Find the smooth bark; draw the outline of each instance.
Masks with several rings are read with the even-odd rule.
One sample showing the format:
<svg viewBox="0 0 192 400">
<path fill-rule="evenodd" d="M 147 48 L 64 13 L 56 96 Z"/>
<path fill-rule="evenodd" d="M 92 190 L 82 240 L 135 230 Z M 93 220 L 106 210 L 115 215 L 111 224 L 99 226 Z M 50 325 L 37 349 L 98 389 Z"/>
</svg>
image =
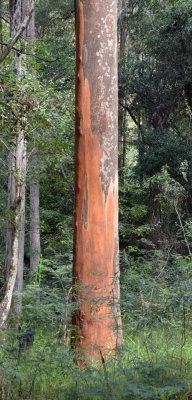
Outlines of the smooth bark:
<svg viewBox="0 0 192 400">
<path fill-rule="evenodd" d="M 14 180 L 15 184 L 15 198 L 12 219 L 11 223 L 12 231 L 12 242 L 10 247 L 11 251 L 11 255 L 9 269 L 9 273 L 8 278 L 6 284 L 4 297 L 0 305 L 0 329 L 7 320 L 10 311 L 13 293 L 14 288 L 17 274 L 18 261 L 19 247 L 19 230 L 21 214 L 22 193 L 25 182 L 25 172 L 23 168 L 23 163 L 25 143 L 23 130 L 18 126 L 15 149 L 15 172 L 14 170 L 15 178 Z"/>
<path fill-rule="evenodd" d="M 19 118 L 17 121 L 17 128 L 15 134 L 15 146 L 13 146 L 10 152 L 10 173 L 8 187 L 8 208 L 10 212 L 10 220 L 8 224 L 6 252 L 6 283 L 5 294 L 0 306 L 0 328 L 5 323 L 9 315 L 14 290 L 21 292 L 23 287 L 23 274 L 24 252 L 25 215 L 25 195 L 26 173 L 26 151 L 25 132 L 24 123 L 28 122 L 22 119 L 22 126 Z M 23 10 L 24 2 L 29 0 L 10 0 L 11 24 L 11 33 L 15 38 L 18 32 L 24 32 L 21 28 L 23 19 L 26 28 L 26 15 L 23 14 Z M 17 319 L 21 311 L 22 306 L 21 295 L 13 302 L 12 311 L 17 312 L 16 319 Z M 20 80 L 22 69 L 22 55 L 20 54 L 15 56 L 15 62 L 18 73 L 18 80 Z"/>
<path fill-rule="evenodd" d="M 23 280 L 24 258 L 24 250 L 25 228 L 25 217 L 26 189 L 26 143 L 24 143 L 23 164 L 22 166 L 23 170 L 23 182 L 21 190 L 21 204 L 20 213 L 19 232 L 18 253 L 18 261 L 17 274 L 14 289 L 14 291 L 18 292 L 17 296 L 14 299 L 12 310 L 12 311 L 16 313 L 16 315 L 14 315 L 19 317 L 20 313 L 21 315 L 22 307 L 22 299 L 21 294 L 23 290 Z"/>
<path fill-rule="evenodd" d="M 36 131 L 33 137 L 35 137 L 34 144 L 34 154 L 31 160 L 31 164 L 30 187 L 30 270 L 32 277 L 39 264 L 41 250 L 40 243 L 40 207 L 39 209 L 40 201 L 40 189 L 38 173 L 38 152 L 36 146 Z M 33 47 L 35 39 L 35 20 L 33 15 L 29 25 L 28 26 L 27 37 L 28 35 L 28 42 L 31 47 L 29 47 L 29 53 L 34 54 Z M 33 68 L 32 72 L 35 76 L 35 72 Z M 34 3 L 34 0 L 31 1 Z"/>
<path fill-rule="evenodd" d="M 32 276 L 39 264 L 40 254 L 40 226 L 39 205 L 39 200 L 40 196 L 39 189 L 39 182 L 34 180 L 34 177 L 31 177 L 30 188 L 30 269 Z"/>
<path fill-rule="evenodd" d="M 119 301 L 119 271 L 118 248 L 118 103 L 117 80 L 117 2 L 109 0 L 93 2 L 88 0 L 76 0 L 76 38 L 77 42 L 76 55 L 76 173 L 75 196 L 75 226 L 74 249 L 73 284 L 73 297 L 79 304 L 73 316 L 73 323 L 77 328 L 73 335 L 73 345 L 87 355 L 98 358 L 114 350 L 118 344 L 122 343 L 122 337 Z M 86 363 L 85 359 L 77 360 L 79 364 Z"/>
<path fill-rule="evenodd" d="M 10 214 L 8 218 L 7 224 L 6 243 L 6 248 L 5 269 L 5 274 L 6 282 L 9 276 L 9 271 L 11 263 L 12 257 L 12 235 L 13 231 L 12 227 L 14 215 L 12 212 L 14 213 L 15 203 L 15 177 L 13 173 L 15 170 L 15 149 L 12 148 L 12 151 L 9 152 L 9 156 L 8 163 L 9 168 L 8 187 L 8 209 Z"/>
</svg>

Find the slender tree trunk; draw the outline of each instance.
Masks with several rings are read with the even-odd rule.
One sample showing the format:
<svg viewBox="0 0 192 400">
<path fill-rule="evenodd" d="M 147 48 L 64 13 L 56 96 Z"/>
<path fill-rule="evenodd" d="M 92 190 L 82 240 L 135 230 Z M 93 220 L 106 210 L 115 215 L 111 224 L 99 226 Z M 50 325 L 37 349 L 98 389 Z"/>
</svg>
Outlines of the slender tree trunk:
<svg viewBox="0 0 192 400">
<path fill-rule="evenodd" d="M 40 257 L 40 226 L 39 205 L 39 200 L 40 196 L 39 189 L 39 184 L 38 179 L 36 182 L 34 178 L 35 177 L 31 177 L 30 188 L 30 270 L 33 276 L 34 272 L 38 266 Z"/>
<path fill-rule="evenodd" d="M 10 24 L 10 30 L 11 36 L 15 36 L 14 35 L 18 30 L 21 24 L 21 20 L 22 16 L 21 17 L 22 10 L 21 6 L 22 4 L 22 0 L 10 0 L 9 2 L 11 19 Z"/>
<path fill-rule="evenodd" d="M 24 183 L 22 189 L 21 211 L 19 231 L 19 245 L 18 264 L 18 268 L 16 280 L 14 290 L 22 294 L 23 286 L 23 280 L 24 258 L 24 250 L 25 228 L 25 186 L 26 177 L 24 177 Z M 29 47 L 29 52 L 32 52 L 32 40 L 31 36 L 34 31 L 34 11 L 30 20 L 23 34 L 23 39 L 25 40 L 25 44 Z M 22 7 L 21 14 L 22 22 L 29 14 L 31 9 L 34 9 L 34 0 L 22 0 Z M 22 309 L 22 298 L 20 294 L 14 299 L 13 306 L 13 311 L 18 317 L 21 313 Z M 25 148 L 23 163 L 23 168 L 26 172 L 26 150 Z M 22 71 L 22 64 L 21 66 L 21 73 Z"/>
<path fill-rule="evenodd" d="M 124 57 L 125 53 L 125 49 L 127 36 L 127 28 L 124 22 L 124 18 L 123 17 L 126 11 L 126 0 L 122 0 L 122 17 L 120 23 L 120 58 Z M 126 22 L 127 24 L 127 21 Z"/>
<path fill-rule="evenodd" d="M 34 45 L 35 32 L 35 13 L 33 12 L 29 23 L 28 23 L 24 33 L 24 38 L 27 38 L 27 44 L 29 47 L 29 50 L 32 54 L 33 52 L 33 48 L 29 46 L 32 46 Z M 22 19 L 23 21 L 28 14 L 29 16 L 30 10 L 34 9 L 34 0 L 22 0 Z"/>
<path fill-rule="evenodd" d="M 78 307 L 73 316 L 73 323 L 78 328 L 74 334 L 73 345 L 80 350 L 95 358 L 114 350 L 117 344 L 122 342 L 121 322 L 119 304 L 119 291 L 118 236 L 118 117 L 117 68 L 117 31 L 116 27 L 117 15 L 117 6 L 116 1 L 106 0 L 99 0 L 95 2 L 76 0 L 76 36 L 77 40 L 76 71 L 76 175 L 75 198 L 75 227 L 74 248 L 73 291 L 78 303 Z M 86 361 L 78 360 L 79 364 Z"/>
<path fill-rule="evenodd" d="M 22 149 L 24 141 L 23 132 L 20 128 L 20 124 L 18 120 L 16 134 L 15 145 L 11 149 L 9 156 L 9 167 L 8 190 L 8 201 L 9 219 L 7 225 L 6 250 L 5 270 L 6 276 L 6 284 L 5 295 L 0 307 L 2 316 L 0 318 L 0 326 L 2 326 L 8 317 L 11 306 L 13 293 L 16 281 L 19 255 L 19 233 L 21 204 L 22 202 L 21 193 L 24 190 L 20 187 L 21 191 L 20 193 L 18 185 L 23 185 L 22 178 L 23 175 L 21 158 L 23 153 Z M 18 31 L 21 24 L 21 0 L 10 0 L 10 32 L 13 37 L 16 31 Z M 17 70 L 20 71 L 21 67 L 21 55 L 15 57 L 15 62 Z M 17 167 L 19 162 L 19 168 Z"/>
<path fill-rule="evenodd" d="M 40 257 L 41 248 L 40 247 L 40 210 L 39 206 L 40 202 L 40 188 L 38 174 L 38 158 L 36 146 L 34 142 L 35 152 L 32 158 L 31 165 L 31 170 L 32 172 L 30 178 L 30 267 L 31 275 L 33 275 L 35 270 L 38 268 Z M 35 37 L 35 20 L 33 15 L 29 25 L 27 34 L 29 38 L 31 47 L 29 50 L 30 53 L 33 53 L 33 48 Z M 34 7 L 34 0 L 32 0 L 32 4 Z M 32 70 L 34 76 L 36 71 Z"/>
<path fill-rule="evenodd" d="M 23 288 L 23 281 L 24 259 L 24 250 L 25 228 L 25 211 L 26 193 L 25 195 L 26 189 L 26 146 L 25 133 L 23 130 L 24 140 L 24 144 L 22 164 L 23 176 L 23 181 L 21 191 L 21 205 L 20 212 L 19 231 L 18 254 L 18 262 L 16 279 L 14 287 L 14 291 L 18 292 L 18 295 L 13 299 L 12 308 L 12 312 L 14 315 L 14 321 L 16 322 L 15 326 L 17 326 L 18 321 L 22 311 L 22 299 L 21 295 Z M 29 0 L 21 0 L 21 24 L 29 13 L 30 10 L 25 8 L 25 3 L 29 2 Z M 22 73 L 22 60 L 23 56 L 20 56 L 20 62 L 18 62 L 18 81 Z M 23 34 L 23 39 L 26 38 L 26 28 Z"/>
<path fill-rule="evenodd" d="M 25 197 L 26 185 L 26 143 L 24 143 L 23 164 L 23 182 L 21 190 L 21 199 L 20 218 L 19 229 L 18 256 L 18 264 L 16 280 L 14 288 L 15 289 L 13 290 L 18 292 L 18 296 L 14 299 L 12 311 L 15 312 L 18 317 L 21 313 L 22 309 L 22 298 L 20 294 L 22 293 L 23 289 L 23 280 L 24 258 L 24 250 L 25 228 L 25 203 L 26 195 Z"/>
<path fill-rule="evenodd" d="M 0 305 L 0 329 L 6 321 L 8 317 L 11 306 L 13 292 L 16 280 L 18 263 L 19 245 L 19 232 L 21 213 L 22 193 L 25 180 L 25 172 L 23 168 L 23 163 L 25 144 L 24 136 L 24 132 L 18 124 L 18 128 L 16 140 L 15 151 L 15 172 L 14 170 L 15 178 L 14 180 L 15 184 L 15 198 L 14 207 L 12 211 L 13 213 L 11 225 L 12 233 L 11 254 L 11 261 L 9 267 L 9 275 L 6 284 L 5 292 L 4 297 Z"/>
<path fill-rule="evenodd" d="M 13 174 L 15 170 L 15 150 L 13 147 L 12 150 L 9 154 L 8 164 L 9 166 L 8 190 L 8 209 L 10 212 L 9 218 L 7 222 L 6 244 L 6 248 L 5 269 L 5 275 L 6 281 L 8 280 L 10 267 L 12 258 L 12 237 L 13 231 L 12 227 L 13 223 L 14 215 L 12 215 L 12 210 L 14 213 L 15 203 L 15 178 Z"/>
<path fill-rule="evenodd" d="M 8 204 L 11 219 L 8 224 L 6 254 L 6 263 L 7 275 L 5 293 L 4 297 L 0 305 L 0 326 L 1 328 L 8 318 L 12 302 L 13 290 L 22 290 L 23 284 L 23 270 L 24 248 L 24 237 L 25 215 L 25 195 L 26 161 L 25 136 L 24 128 L 22 127 L 19 119 L 18 118 L 15 142 L 15 147 L 13 146 L 10 153 L 10 174 L 8 186 Z M 10 0 L 11 28 L 11 34 L 14 35 L 21 25 L 22 21 L 22 8 L 23 4 L 21 0 Z M 18 80 L 20 79 L 22 68 L 22 55 L 16 55 L 15 58 L 16 67 L 18 72 Z M 20 314 L 22 305 L 21 298 L 20 296 L 17 301 L 13 303 L 13 310 Z"/>
</svg>

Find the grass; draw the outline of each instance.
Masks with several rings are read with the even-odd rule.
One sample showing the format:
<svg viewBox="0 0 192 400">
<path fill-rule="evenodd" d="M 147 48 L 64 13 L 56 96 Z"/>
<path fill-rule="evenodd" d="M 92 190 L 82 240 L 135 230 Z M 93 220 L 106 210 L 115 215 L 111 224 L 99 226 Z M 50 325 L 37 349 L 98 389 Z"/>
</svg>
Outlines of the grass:
<svg viewBox="0 0 192 400">
<path fill-rule="evenodd" d="M 150 362 L 154 362 L 158 363 L 160 360 L 165 362 L 169 361 L 174 363 L 177 367 L 182 368 L 191 364 L 192 362 L 192 337 L 189 336 L 186 340 L 186 343 L 183 345 L 181 334 L 179 334 L 176 330 L 172 329 L 172 330 L 164 328 L 160 329 L 161 328 L 148 332 L 144 330 L 137 334 L 124 334 L 125 340 L 126 354 L 132 355 L 133 360 L 142 360 Z M 129 358 L 129 363 L 131 360 Z"/>
<path fill-rule="evenodd" d="M 33 349 L 24 351 L 18 358 L 18 349 L 14 339 L 8 347 L 3 341 L 0 356 L 0 392 L 2 400 L 16 400 L 20 399 L 37 400 L 65 400 L 69 399 L 100 400 L 122 400 L 126 399 L 133 400 L 187 400 L 192 398 L 192 339 L 187 331 L 184 346 L 183 343 L 183 331 L 170 326 L 149 330 L 143 329 L 136 333 L 131 333 L 124 331 L 125 342 L 124 347 L 115 358 L 106 362 L 106 370 L 90 366 L 82 370 L 75 366 L 73 362 L 73 353 L 52 335 L 41 334 L 36 336 Z"/>
</svg>

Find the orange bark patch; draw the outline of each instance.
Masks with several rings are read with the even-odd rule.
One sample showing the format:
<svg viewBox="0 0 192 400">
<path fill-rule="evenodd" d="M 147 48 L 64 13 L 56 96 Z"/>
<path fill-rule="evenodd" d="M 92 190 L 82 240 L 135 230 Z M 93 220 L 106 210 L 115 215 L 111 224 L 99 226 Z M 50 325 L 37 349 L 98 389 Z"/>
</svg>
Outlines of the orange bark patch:
<svg viewBox="0 0 192 400">
<path fill-rule="evenodd" d="M 114 329 L 113 300 L 113 285 L 115 246 L 115 233 L 117 226 L 117 203 L 118 199 L 117 186 L 112 177 L 107 194 L 102 191 L 102 181 L 100 169 L 102 149 L 101 141 L 97 132 L 92 132 L 91 109 L 91 99 L 90 86 L 87 78 L 85 78 L 83 60 L 84 24 L 84 7 L 81 1 L 78 1 L 78 14 L 77 27 L 78 33 L 77 60 L 76 116 L 76 190 L 75 223 L 74 266 L 73 270 L 74 282 L 77 287 L 77 293 L 79 304 L 78 310 L 74 313 L 73 323 L 79 327 L 78 334 L 76 337 L 76 347 L 83 349 L 91 356 L 95 358 L 100 358 L 100 351 L 104 354 L 115 348 L 116 344 Z"/>
<path fill-rule="evenodd" d="M 91 129 L 90 106 L 90 94 L 88 82 L 89 81 L 85 80 L 81 106 L 81 117 L 78 157 L 79 166 L 78 171 L 78 188 L 76 208 L 76 243 L 77 247 L 76 251 L 75 274 L 77 281 L 81 288 L 79 292 L 82 303 L 80 307 L 84 312 L 84 317 L 80 324 L 76 321 L 81 327 L 80 335 L 84 336 L 80 340 L 81 346 L 88 348 L 91 355 L 98 353 L 98 349 L 113 349 L 115 346 L 115 339 L 113 331 L 113 274 L 114 238 L 115 229 L 114 222 L 114 205 L 113 183 L 109 189 L 108 196 L 106 202 L 102 187 L 100 173 L 100 155 L 101 157 L 100 144 L 97 135 L 92 133 Z"/>
</svg>

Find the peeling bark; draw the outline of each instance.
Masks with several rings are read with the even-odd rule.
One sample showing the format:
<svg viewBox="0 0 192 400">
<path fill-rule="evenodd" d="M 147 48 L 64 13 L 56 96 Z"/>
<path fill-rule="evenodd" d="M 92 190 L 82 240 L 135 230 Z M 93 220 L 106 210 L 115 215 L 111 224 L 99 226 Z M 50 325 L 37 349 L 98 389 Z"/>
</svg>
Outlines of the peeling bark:
<svg viewBox="0 0 192 400">
<path fill-rule="evenodd" d="M 76 66 L 76 173 L 75 196 L 75 224 L 73 281 L 74 295 L 77 299 L 79 308 L 73 314 L 73 323 L 78 328 L 74 335 L 73 344 L 90 356 L 97 358 L 102 354 L 108 353 L 116 348 L 118 335 L 122 339 L 120 324 L 120 313 L 117 319 L 117 296 L 119 301 L 118 285 L 113 283 L 119 279 L 118 254 L 118 117 L 117 80 L 117 6 L 116 1 L 106 0 L 99 0 L 91 2 L 87 0 L 76 0 L 76 31 L 77 43 Z"/>
</svg>

